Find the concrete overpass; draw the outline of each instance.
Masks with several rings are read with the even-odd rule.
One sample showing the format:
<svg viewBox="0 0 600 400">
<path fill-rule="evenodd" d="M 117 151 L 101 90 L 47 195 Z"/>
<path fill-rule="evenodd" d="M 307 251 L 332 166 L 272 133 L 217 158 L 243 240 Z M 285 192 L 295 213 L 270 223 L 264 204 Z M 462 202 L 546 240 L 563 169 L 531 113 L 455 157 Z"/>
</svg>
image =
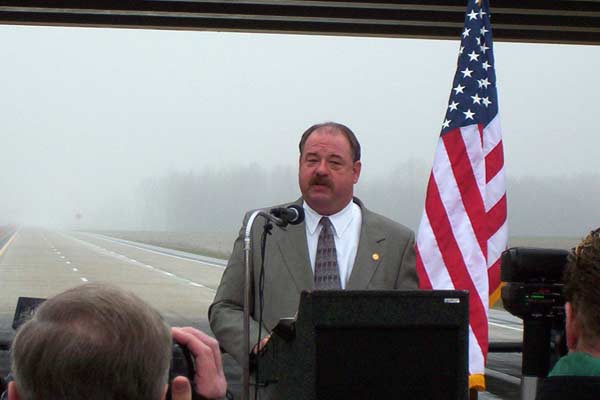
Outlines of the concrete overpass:
<svg viewBox="0 0 600 400">
<path fill-rule="evenodd" d="M 301 0 L 55 0 L 0 0 L 0 23 L 45 25 L 228 31 L 367 36 L 403 37 L 457 40 L 463 25 L 466 0 L 331 0 L 323 1 Z M 600 0 L 490 0 L 495 41 L 583 44 L 600 45 Z"/>
</svg>

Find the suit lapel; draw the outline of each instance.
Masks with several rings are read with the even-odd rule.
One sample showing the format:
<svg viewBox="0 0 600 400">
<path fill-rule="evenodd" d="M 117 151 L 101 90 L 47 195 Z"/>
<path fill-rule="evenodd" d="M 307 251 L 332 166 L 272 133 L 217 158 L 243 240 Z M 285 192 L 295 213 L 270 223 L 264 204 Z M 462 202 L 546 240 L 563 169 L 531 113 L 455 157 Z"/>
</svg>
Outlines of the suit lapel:
<svg viewBox="0 0 600 400">
<path fill-rule="evenodd" d="M 374 273 L 379 266 L 383 255 L 383 248 L 385 241 L 385 234 L 372 223 L 372 217 L 370 212 L 364 208 L 361 202 L 356 202 L 361 206 L 362 214 L 362 225 L 360 234 L 359 245 L 351 274 L 346 289 L 355 290 L 362 290 L 366 289 Z"/>
<path fill-rule="evenodd" d="M 308 289 L 312 289 L 314 285 L 313 280 L 313 274 L 310 265 L 306 235 L 305 224 L 302 223 L 298 225 L 287 225 L 286 232 L 282 232 L 280 240 L 278 240 L 278 246 L 286 267 L 292 276 L 295 284 L 299 292 Z"/>
<path fill-rule="evenodd" d="M 383 249 L 386 237 L 384 232 L 374 223 L 372 213 L 366 209 L 359 199 L 354 198 L 355 202 L 361 207 L 362 217 L 361 229 L 357 253 L 351 274 L 346 289 L 357 290 L 362 290 L 366 289 L 383 256 Z M 278 246 L 285 265 L 293 279 L 298 291 L 314 288 L 314 278 L 310 264 L 307 244 L 305 223 L 297 225 L 287 225 L 286 232 L 282 232 L 278 241 Z M 303 200 L 299 199 L 294 203 L 301 205 Z"/>
</svg>

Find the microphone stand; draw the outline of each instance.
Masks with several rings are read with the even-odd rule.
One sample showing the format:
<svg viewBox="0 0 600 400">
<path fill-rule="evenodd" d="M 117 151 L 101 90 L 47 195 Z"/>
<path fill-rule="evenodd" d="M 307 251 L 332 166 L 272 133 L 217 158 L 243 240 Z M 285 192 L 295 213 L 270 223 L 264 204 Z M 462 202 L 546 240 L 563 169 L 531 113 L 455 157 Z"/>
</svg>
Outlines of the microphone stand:
<svg viewBox="0 0 600 400">
<path fill-rule="evenodd" d="M 242 393 L 241 400 L 250 400 L 250 336 L 250 280 L 251 276 L 250 269 L 251 231 L 254 221 L 259 215 L 279 226 L 283 226 L 287 225 L 286 221 L 276 217 L 263 210 L 256 210 L 250 216 L 247 222 L 244 239 L 244 254 L 245 266 L 244 289 L 243 328 L 243 355 Z"/>
</svg>

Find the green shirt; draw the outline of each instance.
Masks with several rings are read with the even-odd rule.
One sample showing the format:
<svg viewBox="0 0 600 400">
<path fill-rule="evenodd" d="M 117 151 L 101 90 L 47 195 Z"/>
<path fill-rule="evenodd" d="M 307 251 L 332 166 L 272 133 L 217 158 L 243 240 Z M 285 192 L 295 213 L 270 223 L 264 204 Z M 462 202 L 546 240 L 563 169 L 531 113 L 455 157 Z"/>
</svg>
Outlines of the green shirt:
<svg viewBox="0 0 600 400">
<path fill-rule="evenodd" d="M 561 358 L 556 364 L 548 376 L 600 376 L 600 358 L 596 358 L 585 352 L 572 352 Z"/>
</svg>

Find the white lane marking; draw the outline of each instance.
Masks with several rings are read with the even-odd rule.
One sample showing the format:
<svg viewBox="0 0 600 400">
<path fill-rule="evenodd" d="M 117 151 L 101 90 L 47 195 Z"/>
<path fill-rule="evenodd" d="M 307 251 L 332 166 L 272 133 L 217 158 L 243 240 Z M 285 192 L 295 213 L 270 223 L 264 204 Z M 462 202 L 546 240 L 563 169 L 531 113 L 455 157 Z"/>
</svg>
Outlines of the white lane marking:
<svg viewBox="0 0 600 400">
<path fill-rule="evenodd" d="M 60 258 L 62 259 L 66 259 L 64 258 L 66 257 L 61 255 Z"/>
<path fill-rule="evenodd" d="M 492 322 L 488 322 L 488 324 L 494 326 L 506 329 L 513 330 L 521 332 L 523 332 L 523 329 L 521 328 L 513 327 L 505 325 Z"/>
<path fill-rule="evenodd" d="M 100 235 L 95 235 L 87 234 L 101 240 L 103 240 L 125 246 L 136 248 L 136 249 L 146 251 L 164 256 L 171 257 L 183 260 L 197 263 L 221 269 L 225 269 L 225 266 L 204 261 L 197 260 L 157 251 L 142 247 L 136 246 L 128 243 L 120 242 L 122 241 L 111 240 L 111 238 L 104 237 Z"/>
<path fill-rule="evenodd" d="M 146 265 L 142 264 L 141 266 L 154 270 L 158 272 L 194 286 L 204 288 L 214 293 L 216 290 L 209 287 L 182 277 L 180 277 L 167 271 L 162 270 L 154 267 L 150 265 Z M 102 249 L 101 247 L 92 243 L 64 234 L 62 235 L 70 239 L 83 244 L 89 247 L 98 249 Z M 118 258 L 124 258 L 128 261 L 133 261 L 127 257 L 123 255 L 118 254 L 111 251 L 114 256 Z M 152 252 L 165 255 L 165 254 L 142 248 L 138 248 L 138 249 Z M 175 256 L 171 256 L 173 257 L 191 261 L 197 261 L 195 260 L 190 260 L 186 258 Z M 133 259 L 135 265 L 141 265 Z M 87 282 L 87 278 L 81 278 L 82 280 L 86 279 L 85 282 Z M 136 246 L 130 246 L 136 248 Z"/>
<path fill-rule="evenodd" d="M 78 272 L 78 269 L 76 268 L 71 269 L 75 272 Z"/>
<path fill-rule="evenodd" d="M 84 277 L 83 278 L 82 276 L 81 281 L 86 282 L 88 282 L 88 279 Z"/>
<path fill-rule="evenodd" d="M 70 261 L 66 261 L 66 264 L 71 264 L 71 262 Z"/>
<path fill-rule="evenodd" d="M 137 260 L 135 259 L 129 259 L 133 262 L 137 262 Z"/>
<path fill-rule="evenodd" d="M 495 395 L 487 391 L 482 391 L 484 392 L 479 392 L 479 397 L 483 398 L 481 399 L 492 400 L 503 400 L 502 398 Z"/>
</svg>

